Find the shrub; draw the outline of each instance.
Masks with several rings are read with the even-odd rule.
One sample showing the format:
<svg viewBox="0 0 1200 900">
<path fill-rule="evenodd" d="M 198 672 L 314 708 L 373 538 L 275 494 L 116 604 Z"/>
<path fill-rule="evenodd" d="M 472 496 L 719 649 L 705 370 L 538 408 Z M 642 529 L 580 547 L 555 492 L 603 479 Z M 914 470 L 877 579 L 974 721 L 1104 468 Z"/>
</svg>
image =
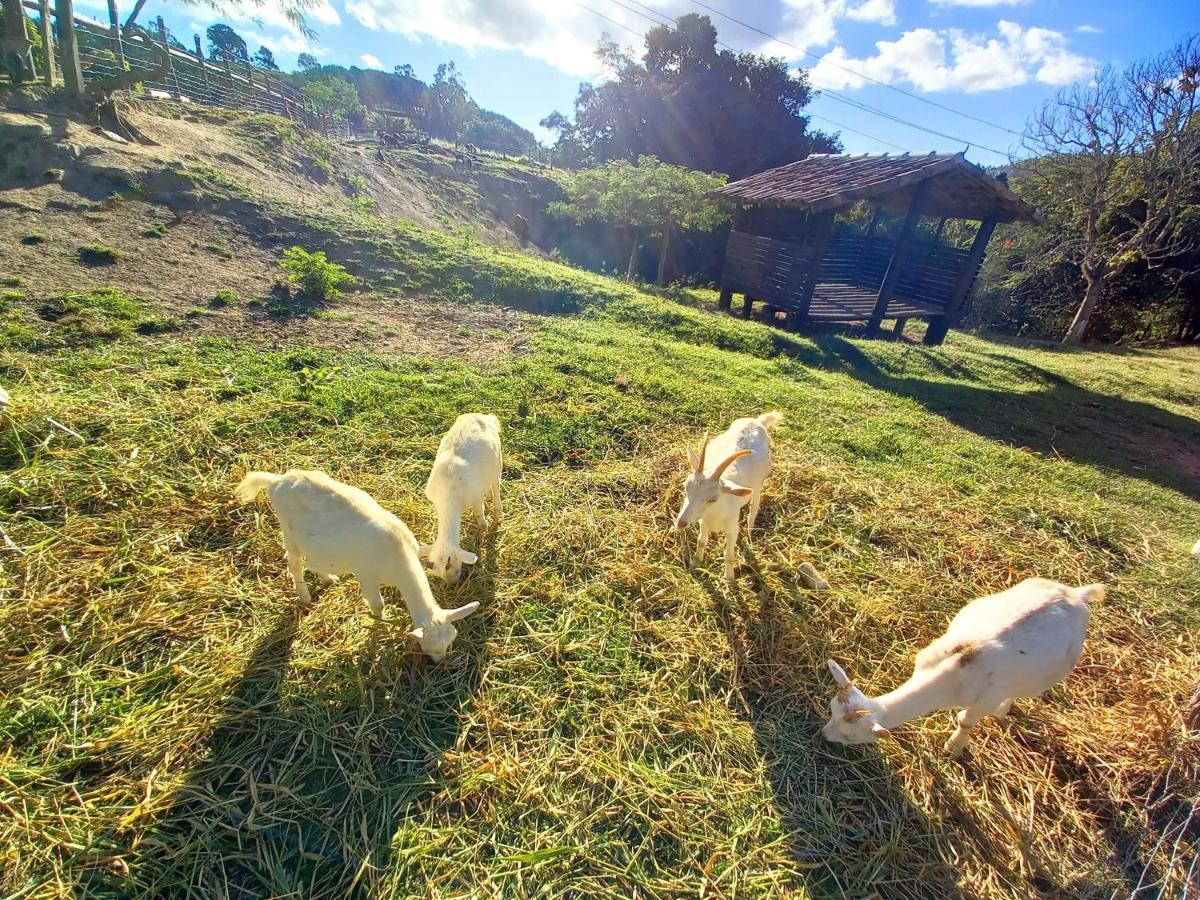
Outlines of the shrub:
<svg viewBox="0 0 1200 900">
<path fill-rule="evenodd" d="M 287 273 L 290 281 L 298 286 L 302 294 L 312 300 L 324 301 L 337 298 L 341 293 L 340 286 L 354 280 L 342 265 L 328 261 L 324 251 L 309 252 L 297 246 L 286 249 L 281 264 Z"/>
<path fill-rule="evenodd" d="M 43 176 L 49 181 L 61 181 L 65 174 L 63 169 L 57 168 L 49 168 L 44 171 Z"/>
<path fill-rule="evenodd" d="M 78 255 L 81 261 L 90 266 L 101 266 L 114 265 L 119 257 L 118 251 L 105 245 L 90 245 L 79 248 Z"/>
<path fill-rule="evenodd" d="M 219 308 L 237 304 L 239 299 L 234 291 L 228 288 L 223 288 L 218 290 L 210 302 L 210 307 Z"/>
<path fill-rule="evenodd" d="M 24 299 L 22 292 L 9 290 L 0 292 L 0 311 L 4 310 L 13 303 Z"/>
<path fill-rule="evenodd" d="M 156 223 L 149 226 L 140 233 L 145 237 L 161 238 L 166 236 L 167 232 L 167 226 L 163 223 Z"/>
<path fill-rule="evenodd" d="M 36 233 L 25 234 L 21 239 L 21 243 L 25 245 L 39 245 L 45 242 L 45 238 L 43 235 Z"/>
</svg>

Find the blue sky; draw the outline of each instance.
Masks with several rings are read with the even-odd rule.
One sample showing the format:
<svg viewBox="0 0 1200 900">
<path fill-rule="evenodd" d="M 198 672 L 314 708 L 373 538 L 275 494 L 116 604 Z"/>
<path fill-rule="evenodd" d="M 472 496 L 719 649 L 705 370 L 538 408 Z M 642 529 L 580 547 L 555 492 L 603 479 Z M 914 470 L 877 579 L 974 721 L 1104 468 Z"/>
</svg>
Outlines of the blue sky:
<svg viewBox="0 0 1200 900">
<path fill-rule="evenodd" d="M 476 100 L 540 134 L 536 122 L 554 109 L 570 113 L 580 81 L 599 78 L 592 50 L 603 31 L 640 52 L 648 21 L 695 11 L 711 15 L 721 41 L 737 49 L 770 53 L 809 70 L 815 83 L 825 89 L 810 107 L 818 127 L 843 132 L 843 143 L 850 152 L 962 150 L 969 144 L 968 157 L 984 165 L 1002 161 L 995 152 L 1016 148 L 1017 137 L 1029 113 L 1062 86 L 1089 77 L 1097 65 L 1119 65 L 1165 49 L 1186 32 L 1200 31 L 1200 3 L 1195 0 L 789 0 L 702 0 L 705 4 L 779 39 L 774 40 L 686 0 L 387 0 L 321 0 L 309 18 L 318 35 L 308 40 L 289 27 L 272 2 L 262 7 L 227 5 L 222 11 L 177 0 L 149 0 L 141 18 L 160 16 L 186 42 L 214 21 L 230 22 L 254 49 L 264 43 L 287 70 L 301 51 L 313 52 L 321 62 L 386 69 L 408 62 L 427 81 L 440 61 L 455 60 Z M 100 17 L 106 0 L 76 0 L 81 13 Z M 946 135 L 929 134 L 859 107 L 859 103 Z M 922 98 L 991 123 L 982 124 L 915 98 Z M 125 14 L 132 0 L 118 0 Z"/>
</svg>

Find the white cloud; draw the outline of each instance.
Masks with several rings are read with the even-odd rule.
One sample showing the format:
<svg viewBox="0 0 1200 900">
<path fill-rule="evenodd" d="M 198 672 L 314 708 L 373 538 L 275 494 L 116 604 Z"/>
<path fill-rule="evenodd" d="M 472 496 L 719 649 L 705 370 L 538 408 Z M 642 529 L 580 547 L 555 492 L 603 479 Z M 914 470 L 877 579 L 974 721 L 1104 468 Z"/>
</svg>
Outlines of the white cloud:
<svg viewBox="0 0 1200 900">
<path fill-rule="evenodd" d="M 1028 5 L 1033 0 L 930 0 L 934 5 L 943 6 L 951 6 L 977 8 L 982 8 L 1000 6 L 1019 6 Z"/>
<path fill-rule="evenodd" d="M 794 60 L 798 47 L 802 51 L 815 47 L 827 46 L 836 39 L 838 19 L 846 19 L 888 26 L 897 24 L 894 0 L 783 0 L 781 24 L 776 28 L 779 40 L 770 40 L 759 48 L 759 53 Z"/>
<path fill-rule="evenodd" d="M 379 58 L 371 54 L 364 54 L 360 56 L 361 61 L 369 67 L 369 68 L 382 70 L 384 67 Z"/>
<path fill-rule="evenodd" d="M 562 0 L 347 0 L 344 10 L 366 28 L 400 34 L 413 41 L 427 40 L 464 48 L 468 53 L 480 48 L 516 50 L 575 76 L 592 76 L 599 69 L 593 52 L 603 31 L 623 45 L 633 44 L 640 51 L 641 41 L 631 33 L 570 2 Z M 601 12 L 641 35 L 652 26 L 648 21 L 622 8 L 605 4 Z M 668 17 L 684 11 L 684 0 L 659 0 L 655 3 Z"/>
<path fill-rule="evenodd" d="M 1084 24 L 1076 27 L 1074 30 L 1079 33 L 1092 35 L 1096 35 L 1105 33 L 1103 29 L 1089 24 Z"/>
<path fill-rule="evenodd" d="M 939 31 L 923 28 L 906 31 L 897 40 L 876 42 L 876 55 L 862 59 L 851 58 L 840 45 L 823 56 L 810 73 L 814 86 L 834 89 L 862 87 L 867 81 L 863 75 L 885 83 L 908 82 L 921 91 L 960 90 L 971 93 L 1011 88 L 1032 80 L 1051 85 L 1069 84 L 1087 76 L 1095 66 L 1092 60 L 1067 50 L 1065 35 L 1059 32 L 1035 27 L 1025 29 L 1016 23 L 1000 20 L 996 37 L 969 35 L 957 29 Z"/>
</svg>

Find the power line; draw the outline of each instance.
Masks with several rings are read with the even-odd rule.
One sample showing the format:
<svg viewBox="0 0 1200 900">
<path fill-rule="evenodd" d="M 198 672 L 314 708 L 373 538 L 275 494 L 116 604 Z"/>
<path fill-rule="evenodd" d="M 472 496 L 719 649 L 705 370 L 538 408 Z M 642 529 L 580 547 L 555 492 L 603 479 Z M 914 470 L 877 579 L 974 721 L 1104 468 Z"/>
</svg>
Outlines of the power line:
<svg viewBox="0 0 1200 900">
<path fill-rule="evenodd" d="M 979 123 L 1016 136 L 1021 136 L 1020 132 L 973 115 L 903 89 L 887 82 L 882 81 L 852 68 L 826 59 L 826 64 L 830 65 L 870 82 L 926 104 Z M 806 56 L 818 61 L 822 58 L 804 48 L 783 39 L 771 33 L 719 10 L 700 0 L 690 0 L 693 4 L 718 15 L 745 28 L 786 46 L 791 47 Z"/>
<path fill-rule="evenodd" d="M 881 117 L 898 124 L 971 147 L 973 146 L 1007 159 L 1009 154 L 998 149 L 924 126 L 883 110 L 830 89 L 825 89 L 820 92 L 837 101 L 862 111 Z M 660 21 L 647 14 L 631 8 L 618 0 L 608 0 L 616 5 L 659 26 L 677 29 L 671 21 Z M 576 4 L 596 14 L 629 32 L 640 37 L 645 36 L 626 25 L 580 3 L 576 0 Z M 718 39 L 717 45 L 734 53 L 744 52 Z M 864 133 L 855 131 L 857 133 L 893 147 L 898 146 Z M 651 9 L 654 15 L 667 19 L 665 15 Z M 650 9 L 636 0 L 630 0 L 645 9 Z"/>
</svg>

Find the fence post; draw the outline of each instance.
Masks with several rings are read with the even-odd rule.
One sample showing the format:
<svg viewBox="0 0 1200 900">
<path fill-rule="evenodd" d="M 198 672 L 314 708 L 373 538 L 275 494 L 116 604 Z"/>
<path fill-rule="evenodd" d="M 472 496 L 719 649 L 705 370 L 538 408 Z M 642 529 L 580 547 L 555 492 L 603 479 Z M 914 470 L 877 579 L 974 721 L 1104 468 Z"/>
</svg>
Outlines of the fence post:
<svg viewBox="0 0 1200 900">
<path fill-rule="evenodd" d="M 205 100 L 211 103 L 212 97 L 209 81 L 209 77 L 205 60 L 202 50 L 201 40 L 199 35 L 194 34 L 194 40 L 196 55 L 202 76 L 205 94 Z"/>
<path fill-rule="evenodd" d="M 42 40 L 44 56 L 44 83 L 49 88 L 53 88 L 56 82 L 55 69 L 53 31 L 51 23 L 49 0 L 39 0 L 40 26 L 40 32 Z"/>
<path fill-rule="evenodd" d="M 61 58 L 61 67 L 66 88 L 69 96 L 76 99 L 82 98 L 84 91 L 84 82 L 79 57 L 77 37 L 75 32 L 73 0 L 55 0 L 55 16 L 57 21 Z"/>
<path fill-rule="evenodd" d="M 108 0 L 107 4 L 114 48 L 118 69 L 124 73 L 126 69 L 122 33 L 119 22 L 119 18 L 116 0 Z"/>
<path fill-rule="evenodd" d="M 174 91 L 177 99 L 182 99 L 182 95 L 177 74 L 175 71 L 170 45 L 168 41 L 167 30 L 163 18 L 158 15 L 156 24 L 159 37 L 163 45 L 164 52 L 167 54 L 168 66 L 168 73 L 174 86 Z"/>
<path fill-rule="evenodd" d="M 256 86 L 254 81 L 252 65 L 247 60 L 246 64 L 246 74 L 249 90 L 248 107 L 253 113 L 258 111 L 256 91 Z"/>
<path fill-rule="evenodd" d="M 230 56 L 224 52 L 223 57 L 227 81 L 229 86 L 229 96 L 226 102 L 232 106 L 236 106 L 237 96 L 236 84 L 234 80 Z"/>
</svg>

